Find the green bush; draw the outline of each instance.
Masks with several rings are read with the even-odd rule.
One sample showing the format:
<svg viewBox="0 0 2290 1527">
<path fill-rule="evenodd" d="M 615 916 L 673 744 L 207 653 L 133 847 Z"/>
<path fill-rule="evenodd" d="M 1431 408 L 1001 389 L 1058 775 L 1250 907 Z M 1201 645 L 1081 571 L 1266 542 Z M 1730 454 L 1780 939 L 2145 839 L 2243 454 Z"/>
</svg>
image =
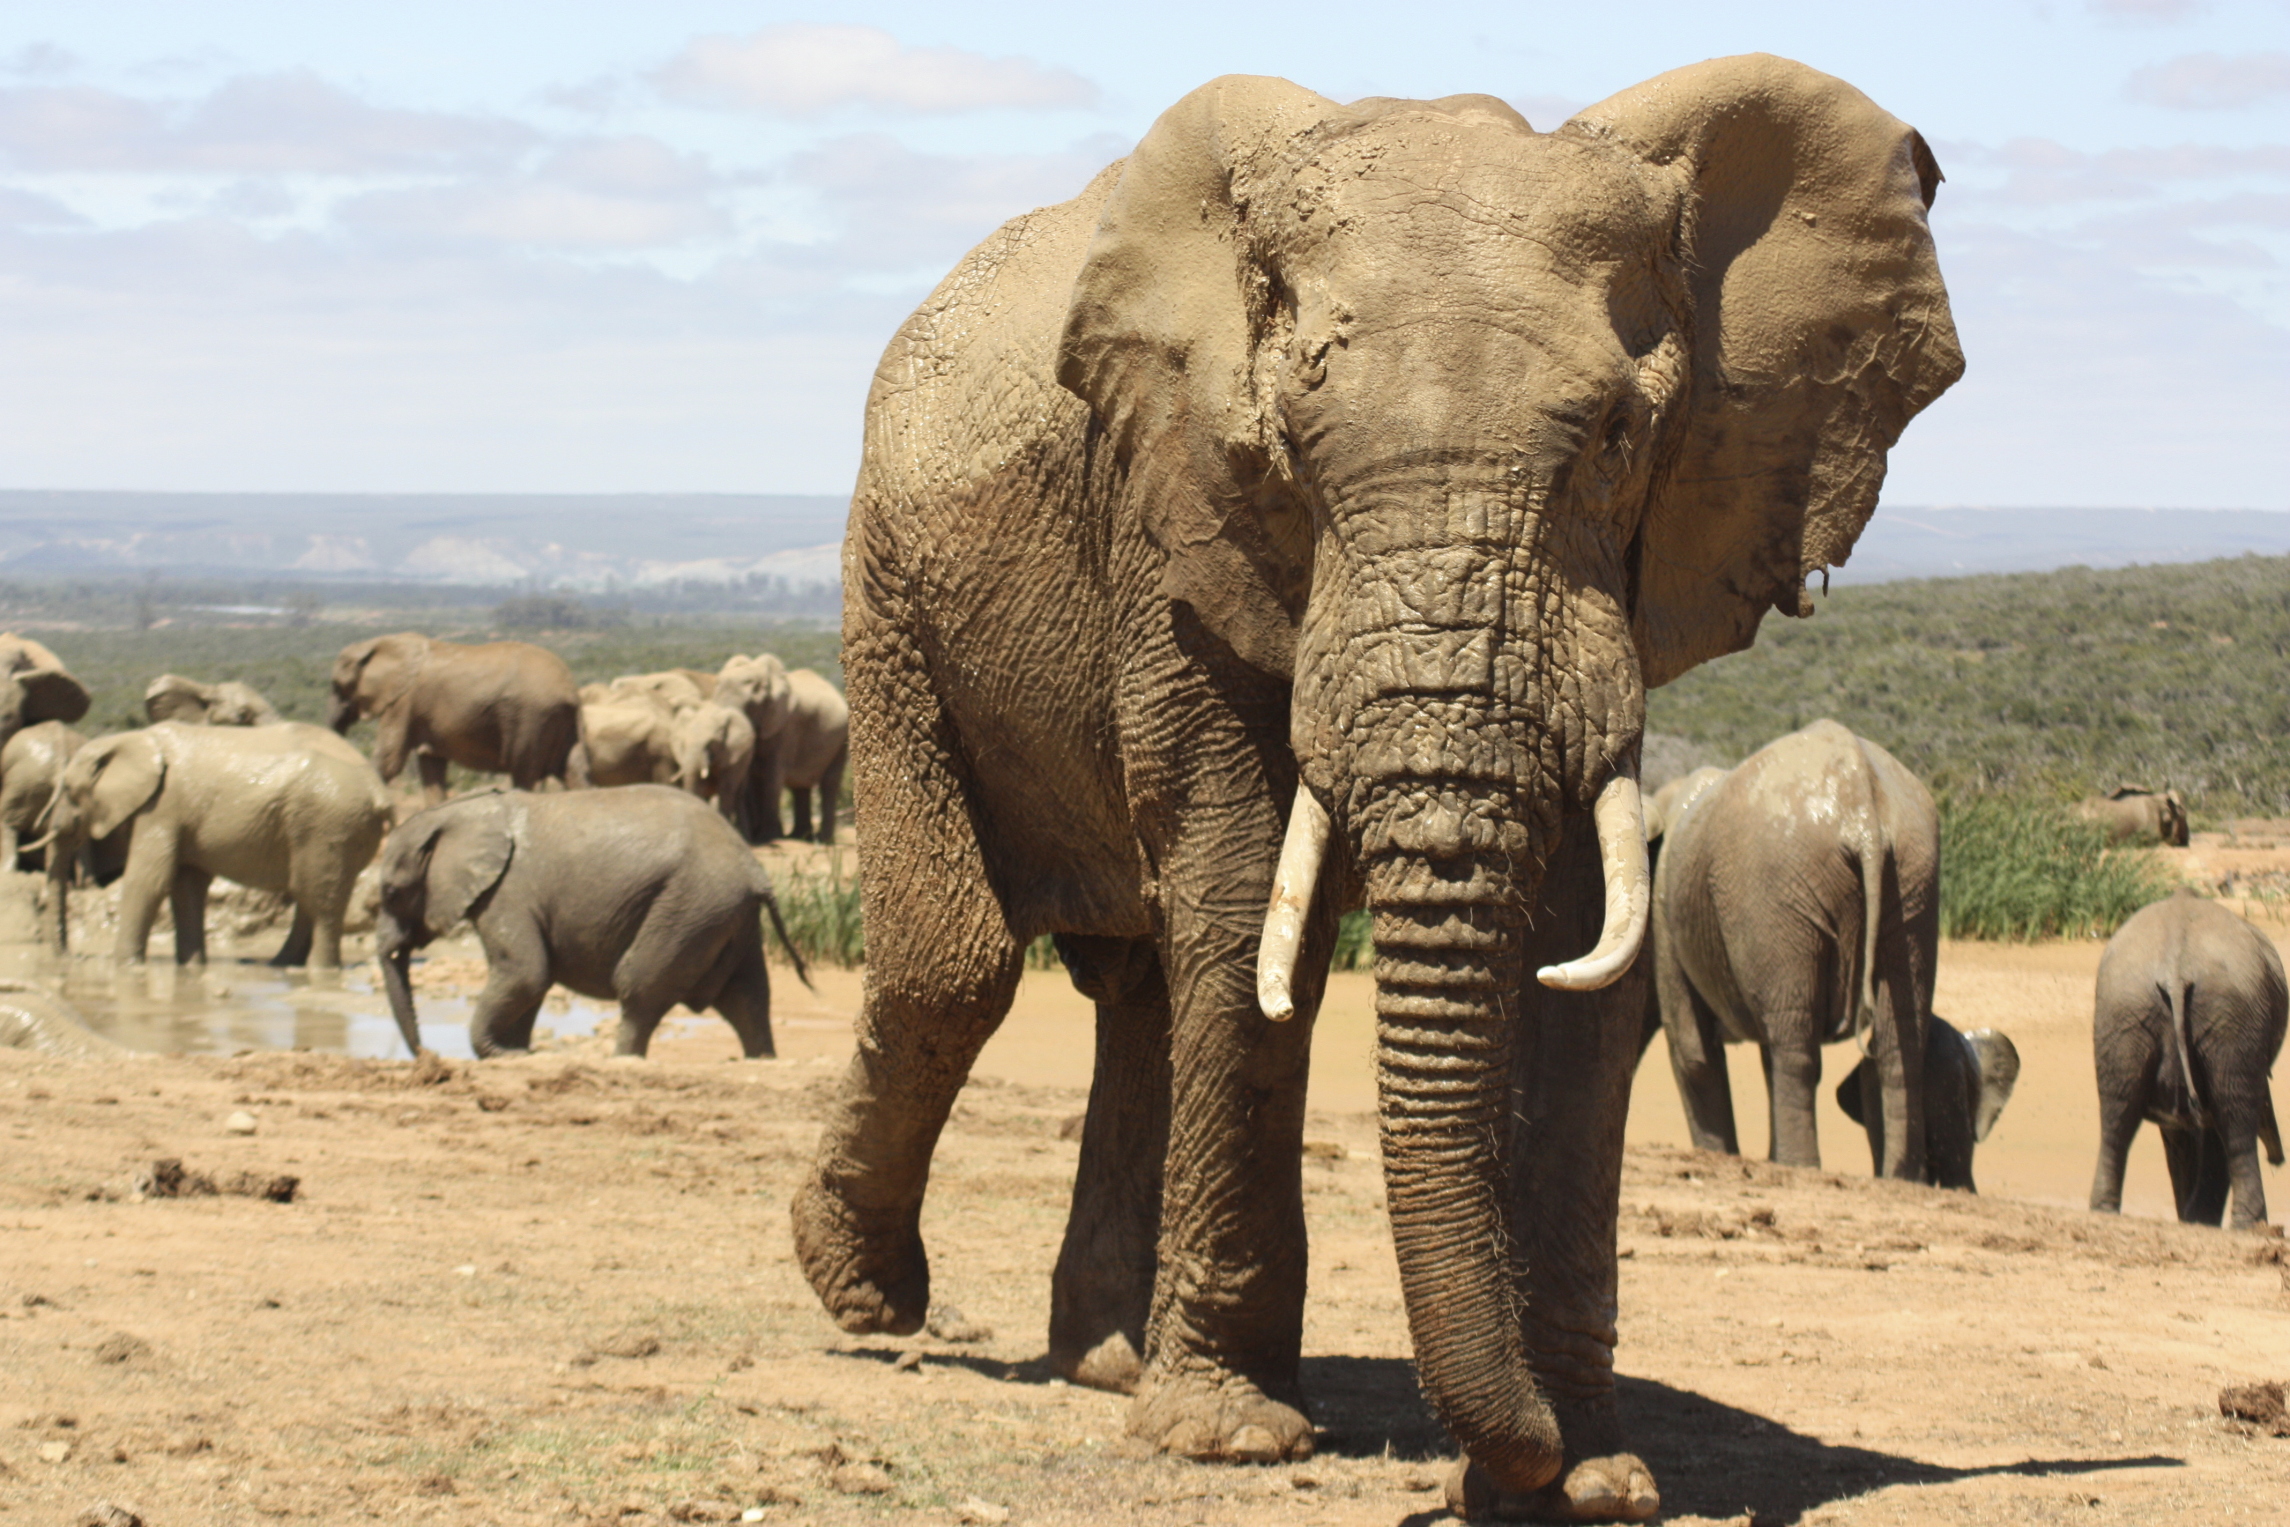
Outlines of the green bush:
<svg viewBox="0 0 2290 1527">
<path fill-rule="evenodd" d="M 2140 848 L 2108 848 L 2103 829 L 2054 802 L 2004 796 L 1982 796 L 1941 802 L 1941 930 L 1947 938 L 2024 941 L 2048 937 L 2102 937 L 2114 932 L 2132 913 L 2169 892 L 2172 878 L 2153 852 Z"/>
<path fill-rule="evenodd" d="M 860 881 L 855 871 L 846 871 L 844 855 L 839 851 L 829 854 L 825 870 L 794 870 L 776 876 L 774 889 L 789 938 L 808 963 L 853 968 L 864 963 L 865 945 Z M 767 933 L 767 943 L 777 944 Z"/>
<path fill-rule="evenodd" d="M 1372 968 L 1374 957 L 1370 914 L 1363 909 L 1345 914 L 1340 921 L 1330 967 L 1333 971 L 1352 971 Z"/>
</svg>

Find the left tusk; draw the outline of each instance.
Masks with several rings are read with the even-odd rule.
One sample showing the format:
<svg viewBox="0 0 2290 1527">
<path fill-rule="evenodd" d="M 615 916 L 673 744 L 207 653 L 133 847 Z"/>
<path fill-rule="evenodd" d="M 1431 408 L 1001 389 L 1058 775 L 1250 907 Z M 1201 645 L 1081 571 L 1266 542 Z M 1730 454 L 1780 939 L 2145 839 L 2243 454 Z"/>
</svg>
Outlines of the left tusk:
<svg viewBox="0 0 2290 1527">
<path fill-rule="evenodd" d="M 1299 781 L 1274 882 L 1259 951 L 1258 992 L 1260 1008 L 1268 1019 L 1284 1021 L 1294 1016 L 1293 983 L 1295 968 L 1330 829 L 1329 817 L 1309 789 Z"/>
<path fill-rule="evenodd" d="M 1606 887 L 1603 927 L 1596 947 L 1581 959 L 1540 969 L 1536 978 L 1547 986 L 1572 992 L 1602 989 L 1618 979 L 1638 956 L 1649 923 L 1650 879 L 1640 792 L 1634 771 L 1617 771 L 1602 788 L 1593 809 Z"/>
</svg>

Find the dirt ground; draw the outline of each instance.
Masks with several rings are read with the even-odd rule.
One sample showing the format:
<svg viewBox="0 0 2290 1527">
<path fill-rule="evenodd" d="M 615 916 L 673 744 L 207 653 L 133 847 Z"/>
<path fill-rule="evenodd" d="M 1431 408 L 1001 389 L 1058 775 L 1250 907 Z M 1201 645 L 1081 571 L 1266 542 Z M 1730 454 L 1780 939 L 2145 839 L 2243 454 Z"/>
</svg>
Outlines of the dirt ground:
<svg viewBox="0 0 2290 1527">
<path fill-rule="evenodd" d="M 66 1523 L 108 1499 L 155 1527 L 273 1521 L 483 1523 L 703 1521 L 1400 1524 L 1439 1520 L 1448 1448 L 1414 1388 L 1370 1115 L 1368 978 L 1339 976 L 1318 1034 L 1307 1178 L 1313 1254 L 1304 1369 L 1322 1438 L 1309 1464 L 1270 1469 L 1197 1466 L 1145 1455 L 1123 1437 L 1124 1400 L 1059 1384 L 1042 1363 L 1051 1269 L 1077 1150 L 1067 1126 L 1082 1107 L 1088 1011 L 1058 972 L 1032 972 L 941 1144 L 926 1221 L 941 1308 L 934 1335 L 905 1340 L 842 1337 L 792 1267 L 786 1208 L 849 1043 L 859 977 L 830 970 L 813 995 L 778 973 L 779 1060 L 742 1064 L 724 1024 L 672 1019 L 649 1062 L 613 1062 L 593 1037 L 521 1060 L 413 1063 L 276 1051 L 81 1065 L 0 1052 L 0 1524 Z M 1946 948 L 1937 1007 L 1960 1025 L 2007 1028 L 2027 1062 L 2020 1091 L 1979 1158 L 1980 1198 L 1870 1181 L 1864 1143 L 1825 1099 L 1823 1172 L 1691 1154 L 1659 1045 L 1636 1088 L 1622 1213 L 1622 1401 L 1675 1523 L 2278 1522 L 2290 1511 L 2290 1444 L 2219 1416 L 2221 1386 L 2290 1378 L 2290 1272 L 2281 1241 L 2169 1224 L 2159 1148 L 2143 1138 L 2119 1220 L 2082 1211 L 2096 1130 L 2088 1031 L 2095 942 Z M 290 1204 L 234 1192 L 154 1197 L 150 1163 L 169 1158 L 227 1188 L 296 1189 Z M 1752 1052 L 1733 1053 L 1744 1144 L 1762 1154 L 1764 1107 Z M 424 971 L 428 991 L 446 995 L 482 970 L 468 948 L 448 947 Z M 2276 1217 L 2290 1209 L 2290 1173 L 2267 1170 Z M 379 1002 L 352 976 L 343 1001 Z"/>
</svg>

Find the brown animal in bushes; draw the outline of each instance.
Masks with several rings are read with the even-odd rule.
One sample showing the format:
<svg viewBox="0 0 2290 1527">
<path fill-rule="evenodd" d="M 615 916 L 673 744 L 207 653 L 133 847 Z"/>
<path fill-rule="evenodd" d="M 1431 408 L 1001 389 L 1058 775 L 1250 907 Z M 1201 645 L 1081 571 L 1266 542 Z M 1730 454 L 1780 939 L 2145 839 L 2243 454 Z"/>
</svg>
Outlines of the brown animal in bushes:
<svg viewBox="0 0 2290 1527">
<path fill-rule="evenodd" d="M 2133 842 L 2178 847 L 2189 845 L 2189 824 L 2184 801 L 2176 790 L 2155 791 L 2141 786 L 2123 785 L 2105 797 L 2089 798 L 2078 804 L 2076 813 L 2103 826 L 2110 843 Z"/>
<path fill-rule="evenodd" d="M 1659 1507 L 1650 1473 L 1628 1450 L 1614 1398 L 1615 1227 L 1624 1117 L 1644 1005 L 1638 955 L 1648 896 L 1635 774 L 1646 687 L 1750 642 L 1765 610 L 1810 613 L 1805 577 L 1844 558 L 1874 505 L 1888 447 L 1962 368 L 1925 216 L 1940 174 L 1920 137 L 1843 82 L 1761 55 L 1694 65 L 1624 93 L 1541 135 L 1494 97 L 1340 104 L 1278 79 L 1224 78 L 1185 98 L 1075 200 L 1014 219 L 972 253 L 895 337 L 875 373 L 847 542 L 844 643 L 869 948 L 857 1050 L 794 1208 L 796 1253 L 827 1310 L 850 1332 L 914 1332 L 931 1301 L 920 1220 L 933 1147 L 974 1058 L 1011 1004 L 1029 940 L 1048 933 L 1098 1012 L 1096 1069 L 1051 1313 L 1051 1362 L 1072 1380 L 1135 1392 L 1128 1426 L 1150 1444 L 1200 1458 L 1278 1460 L 1313 1448 L 1298 1367 L 1306 1260 L 1299 1160 L 1310 1032 L 1340 912 L 1364 902 L 1375 918 L 1384 1168 L 1398 1263 L 1423 1389 L 1468 1456 L 1449 1486 L 1457 1510 L 1642 1520 Z"/>
</svg>

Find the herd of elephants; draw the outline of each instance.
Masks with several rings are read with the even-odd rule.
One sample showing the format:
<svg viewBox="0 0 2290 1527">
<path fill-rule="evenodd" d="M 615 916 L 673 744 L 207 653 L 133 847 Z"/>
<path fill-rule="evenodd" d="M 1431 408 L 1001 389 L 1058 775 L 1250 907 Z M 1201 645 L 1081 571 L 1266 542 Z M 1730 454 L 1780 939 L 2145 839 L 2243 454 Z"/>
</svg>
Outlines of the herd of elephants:
<svg viewBox="0 0 2290 1527">
<path fill-rule="evenodd" d="M 1050 1360 L 1069 1380 L 1132 1393 L 1131 1432 L 1193 1459 L 1277 1462 L 1313 1448 L 1299 1368 L 1306 1262 L 1300 1162 L 1309 1038 L 1343 913 L 1371 914 L 1384 1195 L 1423 1392 L 1461 1448 L 1448 1499 L 1466 1517 L 1643 1521 L 1660 1503 L 1615 1404 L 1616 1218 L 1629 1087 L 1659 1029 L 1698 1146 L 1737 1151 L 1725 1046 L 1761 1047 L 1776 1161 L 1811 1164 L 1822 1045 L 1858 1039 L 1862 1059 L 1838 1091 L 1884 1175 L 1962 1189 L 2020 1069 L 2010 1039 L 1934 1016 L 1940 842 L 1931 794 L 1884 749 L 1828 721 L 1640 795 L 1646 689 L 1753 640 L 1763 614 L 1812 615 L 1807 579 L 1844 560 L 1875 505 L 1889 448 L 1964 368 L 1926 215 L 1943 176 L 1923 138 L 1844 82 L 1762 54 L 1674 70 L 1539 133 L 1495 97 L 1335 102 L 1278 79 L 1225 77 L 1184 98 L 1073 200 L 1012 219 L 963 260 L 890 342 L 872 384 L 847 537 L 842 696 L 766 657 L 576 691 L 562 661 L 535 646 L 378 637 L 340 654 L 330 730 L 281 722 L 232 686 L 154 685 L 153 727 L 80 745 L 63 733 L 77 687 L 46 648 L 13 639 L 0 783 L 10 855 L 44 849 L 59 899 L 75 849 L 125 837 L 119 955 L 139 959 L 161 895 L 173 896 L 178 958 L 196 958 L 210 876 L 285 890 L 296 910 L 283 960 L 336 964 L 352 878 L 379 855 L 377 955 L 409 1044 L 411 952 L 467 920 L 491 964 L 471 1025 L 479 1055 L 521 1050 L 551 982 L 622 1003 L 621 1048 L 637 1054 L 670 1004 L 718 1010 L 751 1056 L 772 1052 L 761 921 L 778 915 L 748 839 L 777 835 L 781 787 L 798 787 L 797 834 L 831 833 L 846 745 L 861 837 L 867 965 L 855 1052 L 792 1210 L 801 1270 L 845 1331 L 914 1333 L 931 1305 L 921 1214 L 935 1142 L 1043 935 L 1096 1010 L 1095 1065 L 1050 1313 Z M 2285 1030 L 2284 972 L 2270 939 L 2212 902 L 2181 893 L 2138 912 L 2106 949 L 2095 1011 L 2103 1129 L 2092 1207 L 2118 1208 L 2126 1147 L 2143 1120 L 2161 1124 L 2182 1218 L 2264 1222 L 2258 1143 L 2282 1160 L 2266 1079 Z M 394 825 L 382 784 L 412 759 L 432 803 Z M 445 798 L 448 762 L 506 774 L 514 788 Z M 2175 796 L 2126 803 L 2161 839 L 2185 833 Z M 362 716 L 378 723 L 371 762 L 336 735 Z"/>
</svg>

